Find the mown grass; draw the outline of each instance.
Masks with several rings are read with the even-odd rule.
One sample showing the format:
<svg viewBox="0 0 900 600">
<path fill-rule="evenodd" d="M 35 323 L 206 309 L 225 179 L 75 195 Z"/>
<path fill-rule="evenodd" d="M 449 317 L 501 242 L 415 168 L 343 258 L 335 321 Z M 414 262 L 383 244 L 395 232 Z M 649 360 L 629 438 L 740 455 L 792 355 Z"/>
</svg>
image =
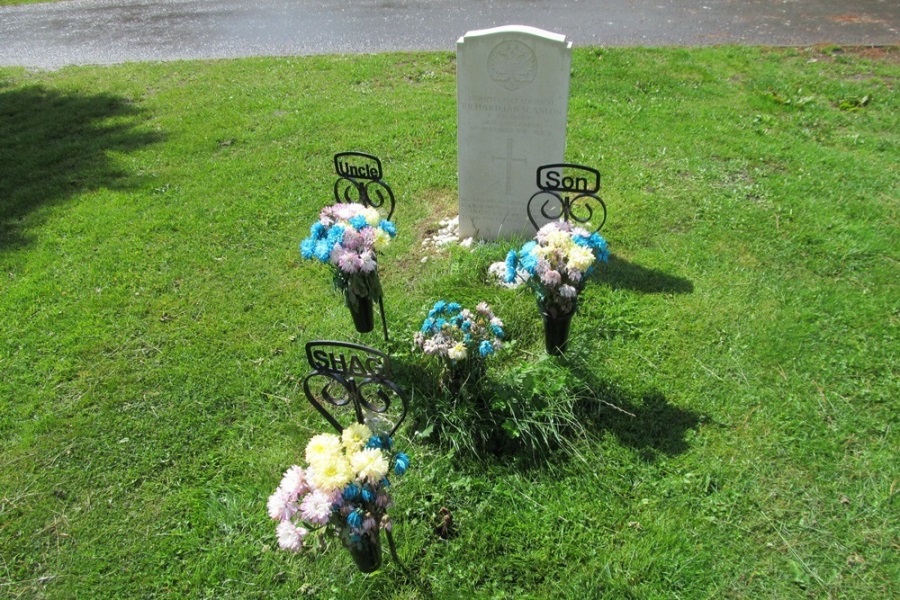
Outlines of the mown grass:
<svg viewBox="0 0 900 600">
<path fill-rule="evenodd" d="M 269 59 L 70 68 L 49 74 L 0 69 L 0 491 L 0 590 L 9 597 L 622 598 L 889 598 L 898 594 L 897 448 L 898 226 L 898 50 L 708 48 L 704 49 L 580 49 L 573 60 L 567 159 L 601 169 L 611 217 L 604 231 L 616 256 L 586 295 L 573 324 L 573 359 L 548 368 L 533 298 L 489 285 L 485 269 L 514 242 L 451 251 L 422 263 L 419 241 L 441 218 L 455 212 L 455 88 L 453 56 L 447 53 Z M 416 462 L 396 493 L 397 542 L 411 578 L 391 563 L 372 576 L 360 575 L 340 547 L 315 557 L 279 553 L 264 504 L 286 466 L 299 460 L 306 437 L 326 426 L 301 398 L 305 341 L 333 337 L 389 348 L 413 403 L 429 403 L 428 387 L 414 377 L 428 365 L 411 352 L 411 336 L 428 306 L 437 298 L 491 302 L 516 343 L 491 366 L 495 380 L 532 368 L 542 377 L 533 387 L 549 398 L 573 389 L 587 434 L 545 455 L 470 455 L 408 428 L 399 436 Z M 399 198 L 399 237 L 380 262 L 393 341 L 355 334 L 322 266 L 300 261 L 296 247 L 320 206 L 331 198 L 331 154 L 351 148 L 377 153 Z M 459 535 L 444 541 L 431 531 L 441 506 L 452 510 Z"/>
</svg>

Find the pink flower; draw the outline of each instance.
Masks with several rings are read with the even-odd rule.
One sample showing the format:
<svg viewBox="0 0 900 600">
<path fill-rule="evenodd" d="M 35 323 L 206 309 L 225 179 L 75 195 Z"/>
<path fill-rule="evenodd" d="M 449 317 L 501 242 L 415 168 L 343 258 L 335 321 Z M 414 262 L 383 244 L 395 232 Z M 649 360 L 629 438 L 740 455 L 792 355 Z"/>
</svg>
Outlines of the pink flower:
<svg viewBox="0 0 900 600">
<path fill-rule="evenodd" d="M 292 465 L 284 474 L 279 487 L 289 494 L 290 500 L 295 500 L 299 497 L 307 493 L 309 489 L 303 469 L 296 465 Z"/>
<path fill-rule="evenodd" d="M 351 274 L 358 272 L 363 264 L 359 256 L 354 252 L 345 250 L 341 250 L 338 259 L 337 263 L 340 269 L 346 273 Z"/>
<path fill-rule="evenodd" d="M 302 547 L 302 543 L 305 536 L 309 533 L 307 529 L 295 526 L 290 520 L 280 522 L 276 529 L 279 546 L 284 549 L 294 551 L 299 551 Z"/>
<path fill-rule="evenodd" d="M 373 517 L 369 516 L 363 521 L 362 528 L 364 532 L 369 532 L 376 528 L 377 523 Z"/>
<path fill-rule="evenodd" d="M 331 514 L 332 500 L 332 496 L 319 490 L 316 490 L 306 495 L 300 505 L 300 510 L 302 518 L 309 523 L 316 525 L 323 525 L 327 523 Z"/>
<path fill-rule="evenodd" d="M 562 279 L 561 275 L 558 271 L 550 269 L 541 274 L 541 279 L 544 284 L 550 286 L 557 286 L 561 283 Z"/>
<path fill-rule="evenodd" d="M 269 515 L 272 519 L 284 521 L 291 518 L 297 510 L 297 506 L 292 497 L 291 491 L 280 487 L 269 497 L 267 506 Z"/>
<path fill-rule="evenodd" d="M 583 274 L 579 269 L 568 268 L 567 273 L 569 278 L 572 282 L 577 283 L 581 281 Z"/>
<path fill-rule="evenodd" d="M 361 253 L 359 257 L 361 265 L 360 270 L 365 273 L 370 273 L 374 271 L 377 267 L 375 256 L 373 252 L 369 250 L 366 250 Z"/>
<path fill-rule="evenodd" d="M 363 242 L 363 237 L 357 232 L 351 228 L 346 228 L 343 235 L 342 246 L 347 250 L 351 250 L 355 251 L 360 249 L 360 247 Z"/>
</svg>

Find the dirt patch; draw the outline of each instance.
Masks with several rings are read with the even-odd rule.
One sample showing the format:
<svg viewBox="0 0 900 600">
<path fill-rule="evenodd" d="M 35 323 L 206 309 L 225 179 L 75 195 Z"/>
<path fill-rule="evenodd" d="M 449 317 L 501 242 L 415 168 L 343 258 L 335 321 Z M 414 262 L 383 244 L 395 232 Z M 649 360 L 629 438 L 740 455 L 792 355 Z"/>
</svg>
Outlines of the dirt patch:
<svg viewBox="0 0 900 600">
<path fill-rule="evenodd" d="M 816 54 L 815 58 L 818 60 L 831 60 L 838 56 L 847 56 L 860 58 L 893 64 L 900 64 L 900 46 L 843 46 L 822 45 L 814 47 Z"/>
</svg>

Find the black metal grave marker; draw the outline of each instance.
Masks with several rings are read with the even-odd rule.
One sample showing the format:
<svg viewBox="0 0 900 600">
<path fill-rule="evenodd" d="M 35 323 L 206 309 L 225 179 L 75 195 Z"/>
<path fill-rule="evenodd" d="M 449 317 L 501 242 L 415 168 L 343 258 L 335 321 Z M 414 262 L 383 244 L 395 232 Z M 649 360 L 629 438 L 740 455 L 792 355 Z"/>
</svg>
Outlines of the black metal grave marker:
<svg viewBox="0 0 900 600">
<path fill-rule="evenodd" d="M 382 180 L 383 172 L 381 161 L 375 155 L 354 151 L 348 151 L 335 154 L 333 159 L 336 173 L 338 177 L 334 184 L 334 198 L 336 203 L 358 203 L 378 210 L 386 220 L 390 220 L 395 210 L 395 198 L 392 190 L 388 184 Z M 382 294 L 378 301 L 379 309 L 382 322 L 384 341 L 389 341 L 388 331 Z"/>
<path fill-rule="evenodd" d="M 540 229 L 535 214 L 552 221 L 562 219 L 573 224 L 588 226 L 596 233 L 604 226 L 607 216 L 607 210 L 604 201 L 597 195 L 601 187 L 599 171 L 590 167 L 569 163 L 559 163 L 540 166 L 536 171 L 536 179 L 539 190 L 529 200 L 527 206 L 528 217 L 535 229 Z M 599 220 L 599 225 L 592 225 Z"/>
<path fill-rule="evenodd" d="M 408 410 L 408 403 L 398 387 L 392 382 L 390 360 L 387 355 L 375 349 L 357 344 L 322 340 L 308 342 L 305 347 L 308 363 L 313 370 L 303 381 L 304 391 L 309 401 L 324 418 L 340 433 L 345 427 L 335 415 L 351 410 L 353 422 L 369 425 L 375 434 L 393 435 L 405 418 Z"/>
<path fill-rule="evenodd" d="M 340 434 L 344 427 L 332 411 L 352 410 L 354 422 L 367 425 L 375 435 L 386 435 L 392 437 L 407 416 L 408 403 L 401 391 L 391 379 L 391 368 L 389 356 L 377 350 L 363 345 L 333 341 L 310 341 L 305 346 L 307 359 L 313 371 L 304 378 L 303 387 L 308 400 L 313 406 Z M 391 530 L 385 530 L 392 559 L 406 572 L 405 568 L 399 559 Z M 399 410 L 391 411 L 399 404 Z"/>
</svg>

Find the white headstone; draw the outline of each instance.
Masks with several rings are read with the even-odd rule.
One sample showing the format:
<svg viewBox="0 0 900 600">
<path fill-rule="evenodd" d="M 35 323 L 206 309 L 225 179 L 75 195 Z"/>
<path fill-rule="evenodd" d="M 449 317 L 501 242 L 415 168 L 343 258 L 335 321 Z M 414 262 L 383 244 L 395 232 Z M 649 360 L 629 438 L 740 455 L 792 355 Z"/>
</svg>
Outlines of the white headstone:
<svg viewBox="0 0 900 600">
<path fill-rule="evenodd" d="M 466 33 L 457 43 L 458 123 L 459 229 L 461 238 L 474 237 L 489 240 L 523 234 L 528 238 L 535 233 L 526 213 L 527 202 L 536 191 L 536 169 L 543 165 L 563 162 L 564 156 L 572 43 L 561 35 L 526 26 L 506 26 Z"/>
</svg>

